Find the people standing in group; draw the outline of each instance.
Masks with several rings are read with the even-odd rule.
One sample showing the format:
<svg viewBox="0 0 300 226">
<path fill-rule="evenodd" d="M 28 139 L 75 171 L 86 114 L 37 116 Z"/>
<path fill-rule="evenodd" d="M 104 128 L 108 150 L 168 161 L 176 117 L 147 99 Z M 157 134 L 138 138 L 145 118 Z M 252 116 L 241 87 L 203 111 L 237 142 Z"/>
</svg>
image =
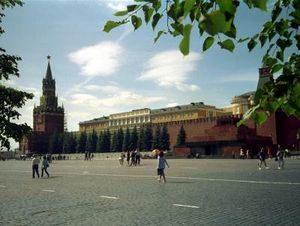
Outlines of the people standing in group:
<svg viewBox="0 0 300 226">
<path fill-rule="evenodd" d="M 39 167 L 40 161 L 39 157 L 35 154 L 34 156 L 33 154 L 32 165 L 32 178 L 35 178 L 35 174 L 37 174 L 38 179 L 40 177 L 39 174 Z"/>
<path fill-rule="evenodd" d="M 45 173 L 46 173 L 48 178 L 49 178 L 49 174 L 47 170 L 48 166 L 49 168 L 49 163 L 46 157 L 47 156 L 43 156 L 42 166 L 42 170 L 41 177 L 43 177 L 45 171 Z"/>
<path fill-rule="evenodd" d="M 129 167 L 130 161 L 130 151 L 127 151 L 127 157 L 126 155 L 127 164 Z"/>
<path fill-rule="evenodd" d="M 135 167 L 136 163 L 136 152 L 135 151 L 131 151 L 130 155 L 131 159 L 131 161 L 130 166 L 134 165 Z"/>
<path fill-rule="evenodd" d="M 266 163 L 265 158 L 266 160 L 266 155 L 264 149 L 265 148 L 261 148 L 260 153 L 259 151 L 258 156 L 259 161 L 258 166 L 260 171 L 263 163 L 265 167 L 265 169 L 269 169 L 269 168 Z"/>
<path fill-rule="evenodd" d="M 280 147 L 282 146 L 278 145 L 278 150 L 276 154 L 277 159 L 278 163 L 278 169 L 283 169 L 284 165 L 284 157 L 285 151 Z"/>
<path fill-rule="evenodd" d="M 163 182 L 165 183 L 166 181 L 165 172 L 164 174 L 165 165 L 167 165 L 169 169 L 169 165 L 164 156 L 164 152 L 162 151 L 160 151 L 158 155 L 157 162 L 157 174 L 159 177 L 158 179 L 160 183 L 162 178 L 163 178 Z"/>
</svg>

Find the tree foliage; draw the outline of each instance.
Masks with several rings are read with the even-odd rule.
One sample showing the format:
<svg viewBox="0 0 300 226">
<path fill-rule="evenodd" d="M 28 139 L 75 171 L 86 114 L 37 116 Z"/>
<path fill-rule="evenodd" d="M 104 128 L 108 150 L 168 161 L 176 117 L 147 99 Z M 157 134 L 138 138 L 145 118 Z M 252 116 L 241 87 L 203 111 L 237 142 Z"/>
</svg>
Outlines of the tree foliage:
<svg viewBox="0 0 300 226">
<path fill-rule="evenodd" d="M 162 128 L 160 136 L 160 146 L 161 150 L 169 150 L 170 148 L 170 136 L 168 132 L 168 130 L 165 124 Z"/>
<path fill-rule="evenodd" d="M 0 47 L 0 108 L 0 147 L 5 147 L 10 149 L 10 145 L 9 138 L 19 141 L 26 134 L 30 133 L 31 129 L 26 123 L 22 124 L 17 123 L 16 120 L 18 120 L 21 115 L 18 111 L 21 107 L 25 105 L 26 100 L 33 98 L 33 94 L 18 90 L 14 88 L 6 86 L 2 80 L 9 80 L 11 76 L 19 77 L 18 61 L 22 60 L 20 57 L 13 55 L 7 54 L 5 49 Z M 5 1 L 0 1 L 1 12 L 0 13 L 0 25 L 5 14 L 2 12 L 7 8 L 12 8 L 15 6 L 21 6 L 23 5 L 22 1 L 16 0 L 9 0 Z M 0 36 L 4 33 L 2 26 L 0 26 Z"/>
<path fill-rule="evenodd" d="M 138 139 L 139 135 L 138 137 L 138 132 L 136 127 L 134 127 L 131 133 L 130 140 L 130 150 L 136 150 L 138 146 Z"/>
<path fill-rule="evenodd" d="M 87 150 L 86 149 L 87 136 L 85 132 L 81 132 L 79 137 L 78 140 L 76 148 L 76 152 L 79 153 L 83 153 Z"/>
<path fill-rule="evenodd" d="M 123 142 L 122 151 L 126 151 L 130 150 L 130 131 L 128 127 L 127 126 L 125 133 Z"/>
<path fill-rule="evenodd" d="M 144 135 L 144 150 L 146 151 L 150 151 L 152 150 L 153 134 L 152 130 L 152 126 L 148 124 L 147 126 L 146 124 Z"/>
<path fill-rule="evenodd" d="M 272 73 L 280 73 L 279 77 L 273 82 L 268 83 L 260 90 L 255 95 L 253 108 L 249 110 L 240 124 L 251 117 L 256 123 L 261 124 L 274 112 L 279 109 L 283 110 L 287 115 L 293 115 L 300 118 L 300 57 L 299 53 L 300 47 L 300 37 L 299 33 L 300 17 L 300 0 L 277 0 L 273 1 L 263 0 L 152 0 L 135 0 L 136 4 L 128 5 L 126 10 L 117 12 L 113 15 L 122 18 L 118 21 L 111 20 L 106 23 L 103 30 L 108 33 L 113 29 L 127 23 L 131 23 L 135 30 L 139 29 L 142 25 L 151 26 L 156 33 L 155 42 L 163 35 L 169 34 L 174 37 L 180 37 L 179 48 L 183 55 L 188 55 L 190 50 L 190 39 L 192 30 L 197 29 L 202 45 L 202 51 L 206 51 L 214 45 L 218 45 L 222 49 L 233 52 L 237 44 L 242 43 L 246 43 L 249 53 L 260 44 L 260 48 L 266 49 L 262 62 L 265 67 L 269 67 Z M 250 9 L 256 8 L 262 11 L 268 11 L 267 7 L 269 2 L 273 3 L 270 13 L 270 19 L 264 23 L 260 31 L 256 34 L 249 34 L 249 37 L 237 37 L 237 29 L 235 25 L 237 11 L 241 9 L 241 3 Z"/>
<path fill-rule="evenodd" d="M 186 143 L 186 134 L 185 130 L 183 126 L 181 126 L 177 137 L 176 145 L 179 146 L 184 146 Z"/>
</svg>

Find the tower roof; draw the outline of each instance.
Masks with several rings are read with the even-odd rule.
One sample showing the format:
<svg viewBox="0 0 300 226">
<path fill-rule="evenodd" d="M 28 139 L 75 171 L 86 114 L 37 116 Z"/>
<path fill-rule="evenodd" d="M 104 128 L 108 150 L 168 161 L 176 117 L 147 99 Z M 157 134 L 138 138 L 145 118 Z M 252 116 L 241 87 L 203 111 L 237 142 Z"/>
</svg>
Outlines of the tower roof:
<svg viewBox="0 0 300 226">
<path fill-rule="evenodd" d="M 273 80 L 273 76 L 271 72 L 271 69 L 268 67 L 263 67 L 259 69 L 259 78 L 256 91 L 257 90 L 261 89 L 266 83 Z"/>
<path fill-rule="evenodd" d="M 48 64 L 45 78 L 47 79 L 45 80 L 52 80 L 53 79 L 50 65 L 50 58 L 52 57 L 48 56 L 47 55 L 48 63 Z"/>
</svg>

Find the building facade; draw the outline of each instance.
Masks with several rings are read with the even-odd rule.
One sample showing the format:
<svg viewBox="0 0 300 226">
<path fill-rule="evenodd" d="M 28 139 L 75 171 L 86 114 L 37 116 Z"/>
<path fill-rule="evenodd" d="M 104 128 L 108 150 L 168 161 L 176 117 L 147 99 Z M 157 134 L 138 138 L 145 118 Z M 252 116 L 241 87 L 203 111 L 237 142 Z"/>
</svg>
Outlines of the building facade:
<svg viewBox="0 0 300 226">
<path fill-rule="evenodd" d="M 79 132 L 85 132 L 90 133 L 94 130 L 98 133 L 108 129 L 112 131 L 116 130 L 120 128 L 124 129 L 128 127 L 129 129 L 133 129 L 134 127 L 139 128 L 148 124 L 154 125 L 159 124 L 171 122 L 177 122 L 207 118 L 217 117 L 227 114 L 221 109 L 219 109 L 214 106 L 206 105 L 202 102 L 193 103 L 186 105 L 156 109 L 152 110 L 148 108 L 132 110 L 133 111 L 112 114 L 91 120 L 85 121 L 79 123 Z"/>
<path fill-rule="evenodd" d="M 55 133 L 64 133 L 64 106 L 58 106 L 58 98 L 56 95 L 56 84 L 55 80 L 52 75 L 50 63 L 50 56 L 48 56 L 48 63 L 45 77 L 43 78 L 42 85 L 42 95 L 40 98 L 40 105 L 34 106 L 33 113 L 33 130 L 32 134 L 23 138 L 20 143 L 20 147 L 21 152 L 25 153 L 29 152 L 36 153 L 47 153 L 48 149 L 49 136 Z"/>
</svg>

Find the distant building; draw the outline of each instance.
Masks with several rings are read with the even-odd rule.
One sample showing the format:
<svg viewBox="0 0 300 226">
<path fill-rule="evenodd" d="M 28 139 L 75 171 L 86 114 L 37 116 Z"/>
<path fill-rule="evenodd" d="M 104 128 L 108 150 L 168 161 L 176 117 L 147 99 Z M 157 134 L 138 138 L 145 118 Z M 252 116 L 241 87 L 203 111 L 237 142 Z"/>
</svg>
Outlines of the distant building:
<svg viewBox="0 0 300 226">
<path fill-rule="evenodd" d="M 52 75 L 50 64 L 50 56 L 48 56 L 48 64 L 45 77 L 43 78 L 42 85 L 42 95 L 40 98 L 40 105 L 34 107 L 33 112 L 33 131 L 31 135 L 24 137 L 20 143 L 19 148 L 22 153 L 32 152 L 33 153 L 47 153 L 48 150 L 49 136 L 54 133 L 60 133 L 64 132 L 64 106 L 58 106 L 58 98 L 56 95 L 56 84 L 55 80 Z"/>
</svg>

